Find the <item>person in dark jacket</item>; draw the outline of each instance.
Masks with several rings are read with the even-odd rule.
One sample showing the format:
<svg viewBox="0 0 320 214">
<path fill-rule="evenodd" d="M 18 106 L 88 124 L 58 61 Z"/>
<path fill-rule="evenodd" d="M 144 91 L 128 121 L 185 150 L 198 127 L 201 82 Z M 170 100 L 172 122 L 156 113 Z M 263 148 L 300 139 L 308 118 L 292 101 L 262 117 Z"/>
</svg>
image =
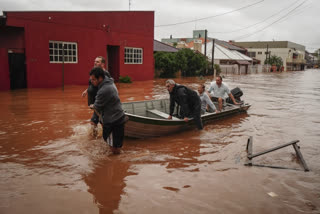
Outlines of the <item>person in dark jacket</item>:
<svg viewBox="0 0 320 214">
<path fill-rule="evenodd" d="M 91 79 L 89 79 L 89 84 L 88 88 L 84 91 L 83 90 L 82 97 L 88 96 L 88 106 L 89 106 L 95 102 L 95 98 L 97 94 L 98 88 L 99 87 L 95 87 L 91 82 Z M 104 57 L 100 56 L 98 56 L 97 58 L 96 56 L 94 63 L 94 67 L 99 67 L 103 69 L 107 77 L 111 78 L 111 77 L 110 73 L 106 70 L 105 65 L 106 67 L 106 61 Z M 97 130 L 96 130 L 99 119 L 98 115 L 97 115 L 94 111 L 90 121 L 91 123 L 94 127 L 94 135 L 98 134 L 97 133 Z"/>
<path fill-rule="evenodd" d="M 113 79 L 106 76 L 102 68 L 96 67 L 91 70 L 90 75 L 91 81 L 94 86 L 99 88 L 95 100 L 94 104 L 90 104 L 90 108 L 94 109 L 99 112 L 102 116 L 103 120 L 103 137 L 106 142 L 108 138 L 112 132 L 112 140 L 109 144 L 111 151 L 115 154 L 119 154 L 121 148 L 123 144 L 124 134 L 125 116 L 119 96 L 118 91 L 114 83 Z"/>
<path fill-rule="evenodd" d="M 170 95 L 170 115 L 167 119 L 172 119 L 172 116 L 174 111 L 175 103 L 177 103 L 180 107 L 180 117 L 184 118 L 184 122 L 188 122 L 191 116 L 194 120 L 196 125 L 199 130 L 203 129 L 203 126 L 201 118 L 201 102 L 199 97 L 197 93 L 193 90 L 185 86 L 177 84 L 172 80 L 167 80 L 166 83 L 166 87 Z"/>
</svg>

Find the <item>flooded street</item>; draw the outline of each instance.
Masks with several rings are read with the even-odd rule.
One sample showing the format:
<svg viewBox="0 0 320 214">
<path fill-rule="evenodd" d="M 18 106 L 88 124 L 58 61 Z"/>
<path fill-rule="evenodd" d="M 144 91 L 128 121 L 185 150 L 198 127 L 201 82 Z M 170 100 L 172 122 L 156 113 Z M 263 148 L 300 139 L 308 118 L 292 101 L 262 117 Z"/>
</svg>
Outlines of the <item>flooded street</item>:
<svg viewBox="0 0 320 214">
<path fill-rule="evenodd" d="M 306 213 L 320 213 L 320 70 L 301 71 L 280 73 L 264 73 L 244 75 L 228 75 L 223 80 L 230 88 L 239 87 L 244 91 L 243 99 L 252 105 L 246 114 L 241 114 L 206 125 L 203 131 L 193 130 L 159 138 L 138 140 L 134 139 L 125 139 L 122 155 L 111 155 L 102 138 L 95 139 L 91 136 L 89 121 L 92 111 L 88 109 L 86 98 L 82 98 L 81 93 L 87 86 L 66 86 L 64 92 L 60 89 L 34 89 L 0 92 L 1 103 L 0 110 L 0 213 L 154 213 Z M 164 87 L 165 79 L 158 79 L 153 81 L 137 82 L 130 84 L 117 84 L 122 102 L 150 99 L 158 99 L 168 97 L 168 93 Z M 263 165 L 284 167 L 290 169 L 280 169 L 244 166 L 246 159 L 246 144 L 249 136 L 253 136 L 253 152 L 256 153 L 295 140 L 300 140 L 299 145 L 304 158 L 311 171 L 305 173 L 299 162 L 292 146 L 253 159 L 253 163 Z M 176 79 L 176 82 L 187 85 L 194 89 L 202 82 L 209 86 L 210 78 L 192 78 Z"/>
</svg>

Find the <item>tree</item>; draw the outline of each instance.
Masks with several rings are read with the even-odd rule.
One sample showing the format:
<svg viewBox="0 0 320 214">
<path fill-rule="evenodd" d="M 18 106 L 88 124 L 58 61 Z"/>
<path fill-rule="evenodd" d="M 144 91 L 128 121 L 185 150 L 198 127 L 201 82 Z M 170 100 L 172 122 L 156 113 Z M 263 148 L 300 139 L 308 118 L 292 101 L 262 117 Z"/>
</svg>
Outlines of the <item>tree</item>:
<svg viewBox="0 0 320 214">
<path fill-rule="evenodd" d="M 186 49 L 182 49 L 177 53 L 177 57 L 179 60 L 178 67 L 182 72 L 184 75 L 185 76 L 194 76 L 199 75 L 205 71 L 207 67 L 207 63 L 206 57 L 199 53 L 196 53 L 190 49 L 184 48 Z"/>
<path fill-rule="evenodd" d="M 264 64 L 275 65 L 276 65 L 279 70 L 282 65 L 283 67 L 283 63 L 282 58 L 275 55 L 272 56 L 268 59 L 265 60 Z"/>
<path fill-rule="evenodd" d="M 176 55 L 177 54 L 173 53 L 158 52 L 154 54 L 155 63 L 155 67 L 157 70 L 161 70 L 160 77 L 165 78 L 174 78 L 178 69 L 178 67 L 176 61 Z"/>
</svg>

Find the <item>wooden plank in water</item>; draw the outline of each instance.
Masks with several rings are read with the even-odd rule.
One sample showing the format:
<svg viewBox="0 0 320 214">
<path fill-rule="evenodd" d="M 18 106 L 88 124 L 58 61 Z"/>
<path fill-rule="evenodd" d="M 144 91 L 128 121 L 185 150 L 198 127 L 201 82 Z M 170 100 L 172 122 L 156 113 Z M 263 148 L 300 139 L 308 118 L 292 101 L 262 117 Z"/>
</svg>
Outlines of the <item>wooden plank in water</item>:
<svg viewBox="0 0 320 214">
<path fill-rule="evenodd" d="M 305 170 L 305 171 L 309 171 L 309 169 L 302 155 L 302 152 L 301 154 L 298 144 L 297 146 L 295 142 L 293 145 L 293 146 L 295 150 L 297 155 L 301 162 Z"/>
<path fill-rule="evenodd" d="M 248 158 L 251 159 L 258 156 L 274 151 L 280 149 L 280 148 L 284 148 L 285 147 L 299 142 L 299 140 L 294 140 L 296 141 L 292 141 L 286 144 L 281 145 L 270 149 L 262 152 L 250 155 L 248 155 Z"/>
<path fill-rule="evenodd" d="M 252 155 L 253 139 L 251 135 L 248 139 L 247 146 L 247 152 L 248 156 L 247 154 L 248 159 L 246 165 L 252 166 L 252 158 L 250 158 L 248 157 Z"/>
</svg>

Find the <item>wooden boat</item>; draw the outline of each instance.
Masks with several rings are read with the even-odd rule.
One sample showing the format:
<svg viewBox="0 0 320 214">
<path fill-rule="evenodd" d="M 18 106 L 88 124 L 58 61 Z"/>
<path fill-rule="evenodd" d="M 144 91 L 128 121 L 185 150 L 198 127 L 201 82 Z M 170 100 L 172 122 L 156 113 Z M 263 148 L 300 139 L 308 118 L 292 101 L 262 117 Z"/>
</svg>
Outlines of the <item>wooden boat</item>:
<svg viewBox="0 0 320 214">
<path fill-rule="evenodd" d="M 135 138 L 141 138 L 158 137 L 168 135 L 174 133 L 180 132 L 185 130 L 197 128 L 196 127 L 192 118 L 186 123 L 183 119 L 179 119 L 174 116 L 172 120 L 168 120 L 169 113 L 170 99 L 160 99 L 158 100 L 152 100 L 129 102 L 122 103 L 125 111 L 129 119 L 125 126 L 125 136 Z M 227 103 L 222 112 L 218 113 L 206 113 L 201 116 L 204 124 L 209 121 L 213 121 L 225 117 L 243 112 L 245 112 L 250 106 L 249 104 L 235 105 L 229 104 Z M 214 104 L 217 106 L 217 103 Z"/>
</svg>

